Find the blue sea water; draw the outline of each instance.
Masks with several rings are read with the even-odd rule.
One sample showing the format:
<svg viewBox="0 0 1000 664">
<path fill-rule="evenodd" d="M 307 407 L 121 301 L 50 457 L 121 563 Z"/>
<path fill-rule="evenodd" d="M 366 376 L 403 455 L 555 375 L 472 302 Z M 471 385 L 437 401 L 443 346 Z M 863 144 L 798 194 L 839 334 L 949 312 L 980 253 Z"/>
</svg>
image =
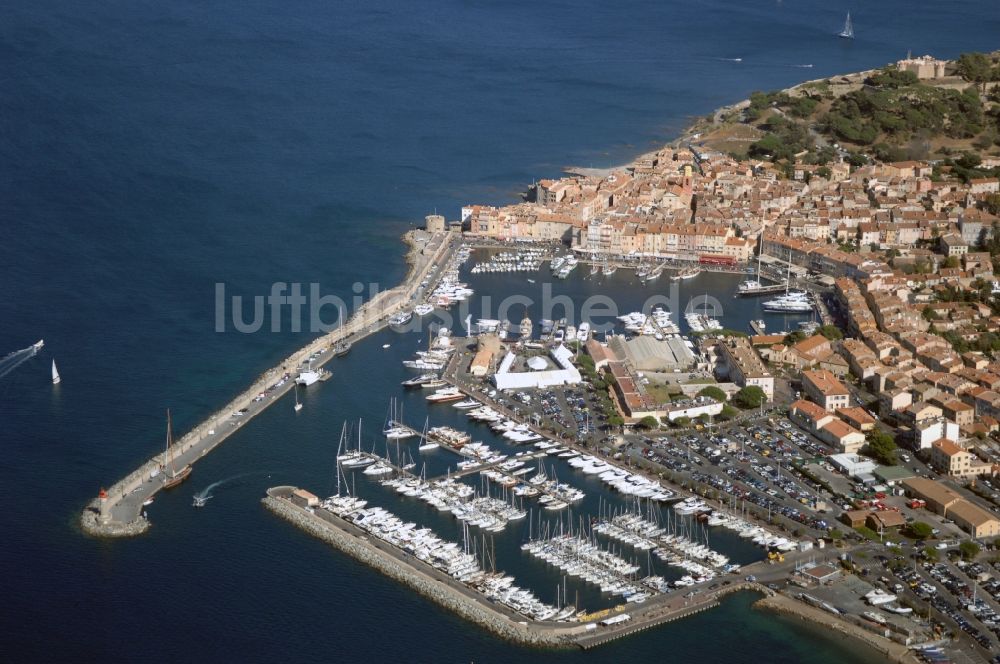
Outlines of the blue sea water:
<svg viewBox="0 0 1000 664">
<path fill-rule="evenodd" d="M 533 179 L 556 176 L 565 165 L 609 166 L 671 139 L 692 117 L 760 90 L 883 64 L 913 52 L 944 56 L 999 47 L 1000 6 L 990 3 L 692 1 L 652 3 L 482 1 L 398 2 L 72 2 L 7 2 L 0 34 L 0 355 L 46 338 L 45 352 L 0 380 L 0 519 L 3 604 L 0 608 L 0 654 L 10 661 L 182 660 L 561 661 L 580 658 L 602 662 L 649 656 L 687 661 L 858 661 L 869 656 L 829 637 L 747 609 L 750 598 L 584 655 L 536 653 L 497 641 L 263 512 L 258 503 L 263 487 L 283 481 L 329 490 L 332 449 L 344 418 L 382 419 L 387 394 L 398 384 L 398 364 L 379 354 L 392 335 L 370 339 L 334 368 L 337 379 L 308 394 L 300 416 L 278 406 L 244 429 L 197 466 L 188 485 L 151 506 L 154 528 L 133 541 L 94 541 L 75 527 L 78 511 L 94 494 L 160 449 L 167 406 L 181 432 L 236 394 L 260 372 L 309 338 L 305 332 L 215 333 L 215 283 L 224 282 L 230 294 L 263 295 L 275 281 L 319 282 L 325 291 L 349 297 L 353 282 L 395 284 L 405 272 L 399 235 L 435 208 L 454 218 L 463 203 L 510 203 Z M 190 493 L 215 481 L 246 472 L 260 473 L 221 487 L 207 510 L 191 510 Z M 850 9 L 858 39 L 834 38 Z M 50 385 L 47 364 L 58 360 L 64 384 Z"/>
</svg>

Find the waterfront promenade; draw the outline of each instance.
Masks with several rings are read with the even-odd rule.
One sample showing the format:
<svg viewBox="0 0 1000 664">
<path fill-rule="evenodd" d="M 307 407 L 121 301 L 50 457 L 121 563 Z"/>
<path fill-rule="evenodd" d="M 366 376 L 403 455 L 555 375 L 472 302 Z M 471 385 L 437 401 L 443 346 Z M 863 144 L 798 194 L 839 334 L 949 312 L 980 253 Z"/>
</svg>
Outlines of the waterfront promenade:
<svg viewBox="0 0 1000 664">
<path fill-rule="evenodd" d="M 380 292 L 351 315 L 348 320 L 329 333 L 314 340 L 262 374 L 241 394 L 177 440 L 171 448 L 171 465 L 178 470 L 197 461 L 292 389 L 296 377 L 304 362 L 310 361 L 314 368 L 321 367 L 334 357 L 333 346 L 341 342 L 354 343 L 383 328 L 391 316 L 414 305 L 422 293 L 421 282 L 428 281 L 427 291 L 431 289 L 442 274 L 457 242 L 456 238 L 446 233 L 429 234 L 418 231 L 407 234 L 409 272 L 403 283 L 395 288 Z M 81 515 L 81 527 L 94 536 L 114 537 L 139 535 L 149 527 L 149 520 L 143 516 L 143 504 L 163 488 L 164 473 L 158 472 L 165 464 L 166 452 L 161 452 L 107 489 L 104 496 L 97 497 L 86 506 Z M 282 385 L 276 386 L 288 374 Z"/>
</svg>

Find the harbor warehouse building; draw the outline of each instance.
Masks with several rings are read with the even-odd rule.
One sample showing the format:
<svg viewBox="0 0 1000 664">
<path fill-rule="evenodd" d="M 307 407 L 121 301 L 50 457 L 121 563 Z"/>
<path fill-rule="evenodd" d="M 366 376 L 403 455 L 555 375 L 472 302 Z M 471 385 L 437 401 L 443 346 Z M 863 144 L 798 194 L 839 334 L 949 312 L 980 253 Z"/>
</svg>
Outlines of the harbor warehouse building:
<svg viewBox="0 0 1000 664">
<path fill-rule="evenodd" d="M 516 353 L 508 352 L 501 362 L 494 377 L 495 386 L 501 390 L 515 390 L 520 389 L 543 388 L 554 386 L 578 384 L 583 381 L 581 375 L 572 362 L 573 354 L 566 346 L 561 345 L 551 351 L 551 358 L 556 367 L 551 367 L 548 362 L 544 362 L 544 368 L 532 358 L 529 362 L 525 363 L 524 370 L 515 370 L 515 364 L 518 359 Z"/>
<path fill-rule="evenodd" d="M 995 515 L 963 498 L 960 494 L 939 482 L 924 478 L 917 477 L 904 480 L 903 485 L 909 495 L 926 501 L 928 509 L 954 521 L 957 525 L 975 538 L 990 538 L 1000 535 L 1000 520 Z"/>
<path fill-rule="evenodd" d="M 647 335 L 642 335 L 629 340 L 621 336 L 615 336 L 609 342 L 609 346 L 616 356 L 625 358 L 631 368 L 639 372 L 664 372 L 688 369 L 694 364 L 694 356 L 683 339 L 675 338 L 659 340 Z"/>
</svg>

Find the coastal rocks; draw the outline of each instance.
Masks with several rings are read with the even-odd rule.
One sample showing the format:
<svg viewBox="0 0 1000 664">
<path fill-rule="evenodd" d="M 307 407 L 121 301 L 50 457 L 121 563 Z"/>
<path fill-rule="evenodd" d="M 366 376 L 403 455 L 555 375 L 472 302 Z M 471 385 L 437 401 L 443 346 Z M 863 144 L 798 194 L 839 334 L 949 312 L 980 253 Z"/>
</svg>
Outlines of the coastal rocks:
<svg viewBox="0 0 1000 664">
<path fill-rule="evenodd" d="M 356 559 L 455 613 L 465 619 L 478 624 L 499 637 L 524 645 L 540 647 L 569 647 L 575 645 L 567 630 L 532 626 L 526 623 L 515 623 L 504 616 L 481 606 L 478 602 L 439 582 L 422 575 L 407 565 L 401 563 L 362 540 L 335 527 L 327 525 L 282 498 L 267 496 L 262 501 L 265 507 L 272 512 Z"/>
<path fill-rule="evenodd" d="M 147 519 L 141 518 L 131 522 L 123 524 L 118 522 L 100 523 L 96 514 L 86 511 L 82 515 L 80 524 L 83 531 L 92 536 L 99 537 L 134 537 L 144 533 L 150 528 L 150 523 Z"/>
<path fill-rule="evenodd" d="M 865 644 L 878 652 L 890 661 L 902 664 L 910 664 L 917 661 L 907 647 L 871 632 L 831 614 L 789 597 L 776 593 L 772 593 L 753 604 L 755 608 L 770 610 L 774 612 L 814 623 L 833 630 Z"/>
</svg>

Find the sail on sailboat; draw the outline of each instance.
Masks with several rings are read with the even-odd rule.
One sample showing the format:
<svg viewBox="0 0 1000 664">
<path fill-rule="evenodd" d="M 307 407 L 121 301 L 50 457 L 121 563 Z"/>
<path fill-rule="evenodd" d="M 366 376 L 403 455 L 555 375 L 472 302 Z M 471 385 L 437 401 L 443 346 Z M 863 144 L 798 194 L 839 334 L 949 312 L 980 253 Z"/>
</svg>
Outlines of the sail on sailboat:
<svg viewBox="0 0 1000 664">
<path fill-rule="evenodd" d="M 174 469 L 172 458 L 172 429 L 170 412 L 168 408 L 167 415 L 167 432 L 166 449 L 164 457 L 164 489 L 170 489 L 180 484 L 190 476 L 192 469 L 191 465 L 186 465 L 178 471 Z"/>
<path fill-rule="evenodd" d="M 850 12 L 848 12 L 843 30 L 839 33 L 839 37 L 847 39 L 854 39 L 854 32 Z"/>
<path fill-rule="evenodd" d="M 52 380 L 53 384 L 58 384 L 61 382 L 61 378 L 58 372 L 55 361 L 53 358 L 51 369 L 52 376 Z"/>
</svg>

